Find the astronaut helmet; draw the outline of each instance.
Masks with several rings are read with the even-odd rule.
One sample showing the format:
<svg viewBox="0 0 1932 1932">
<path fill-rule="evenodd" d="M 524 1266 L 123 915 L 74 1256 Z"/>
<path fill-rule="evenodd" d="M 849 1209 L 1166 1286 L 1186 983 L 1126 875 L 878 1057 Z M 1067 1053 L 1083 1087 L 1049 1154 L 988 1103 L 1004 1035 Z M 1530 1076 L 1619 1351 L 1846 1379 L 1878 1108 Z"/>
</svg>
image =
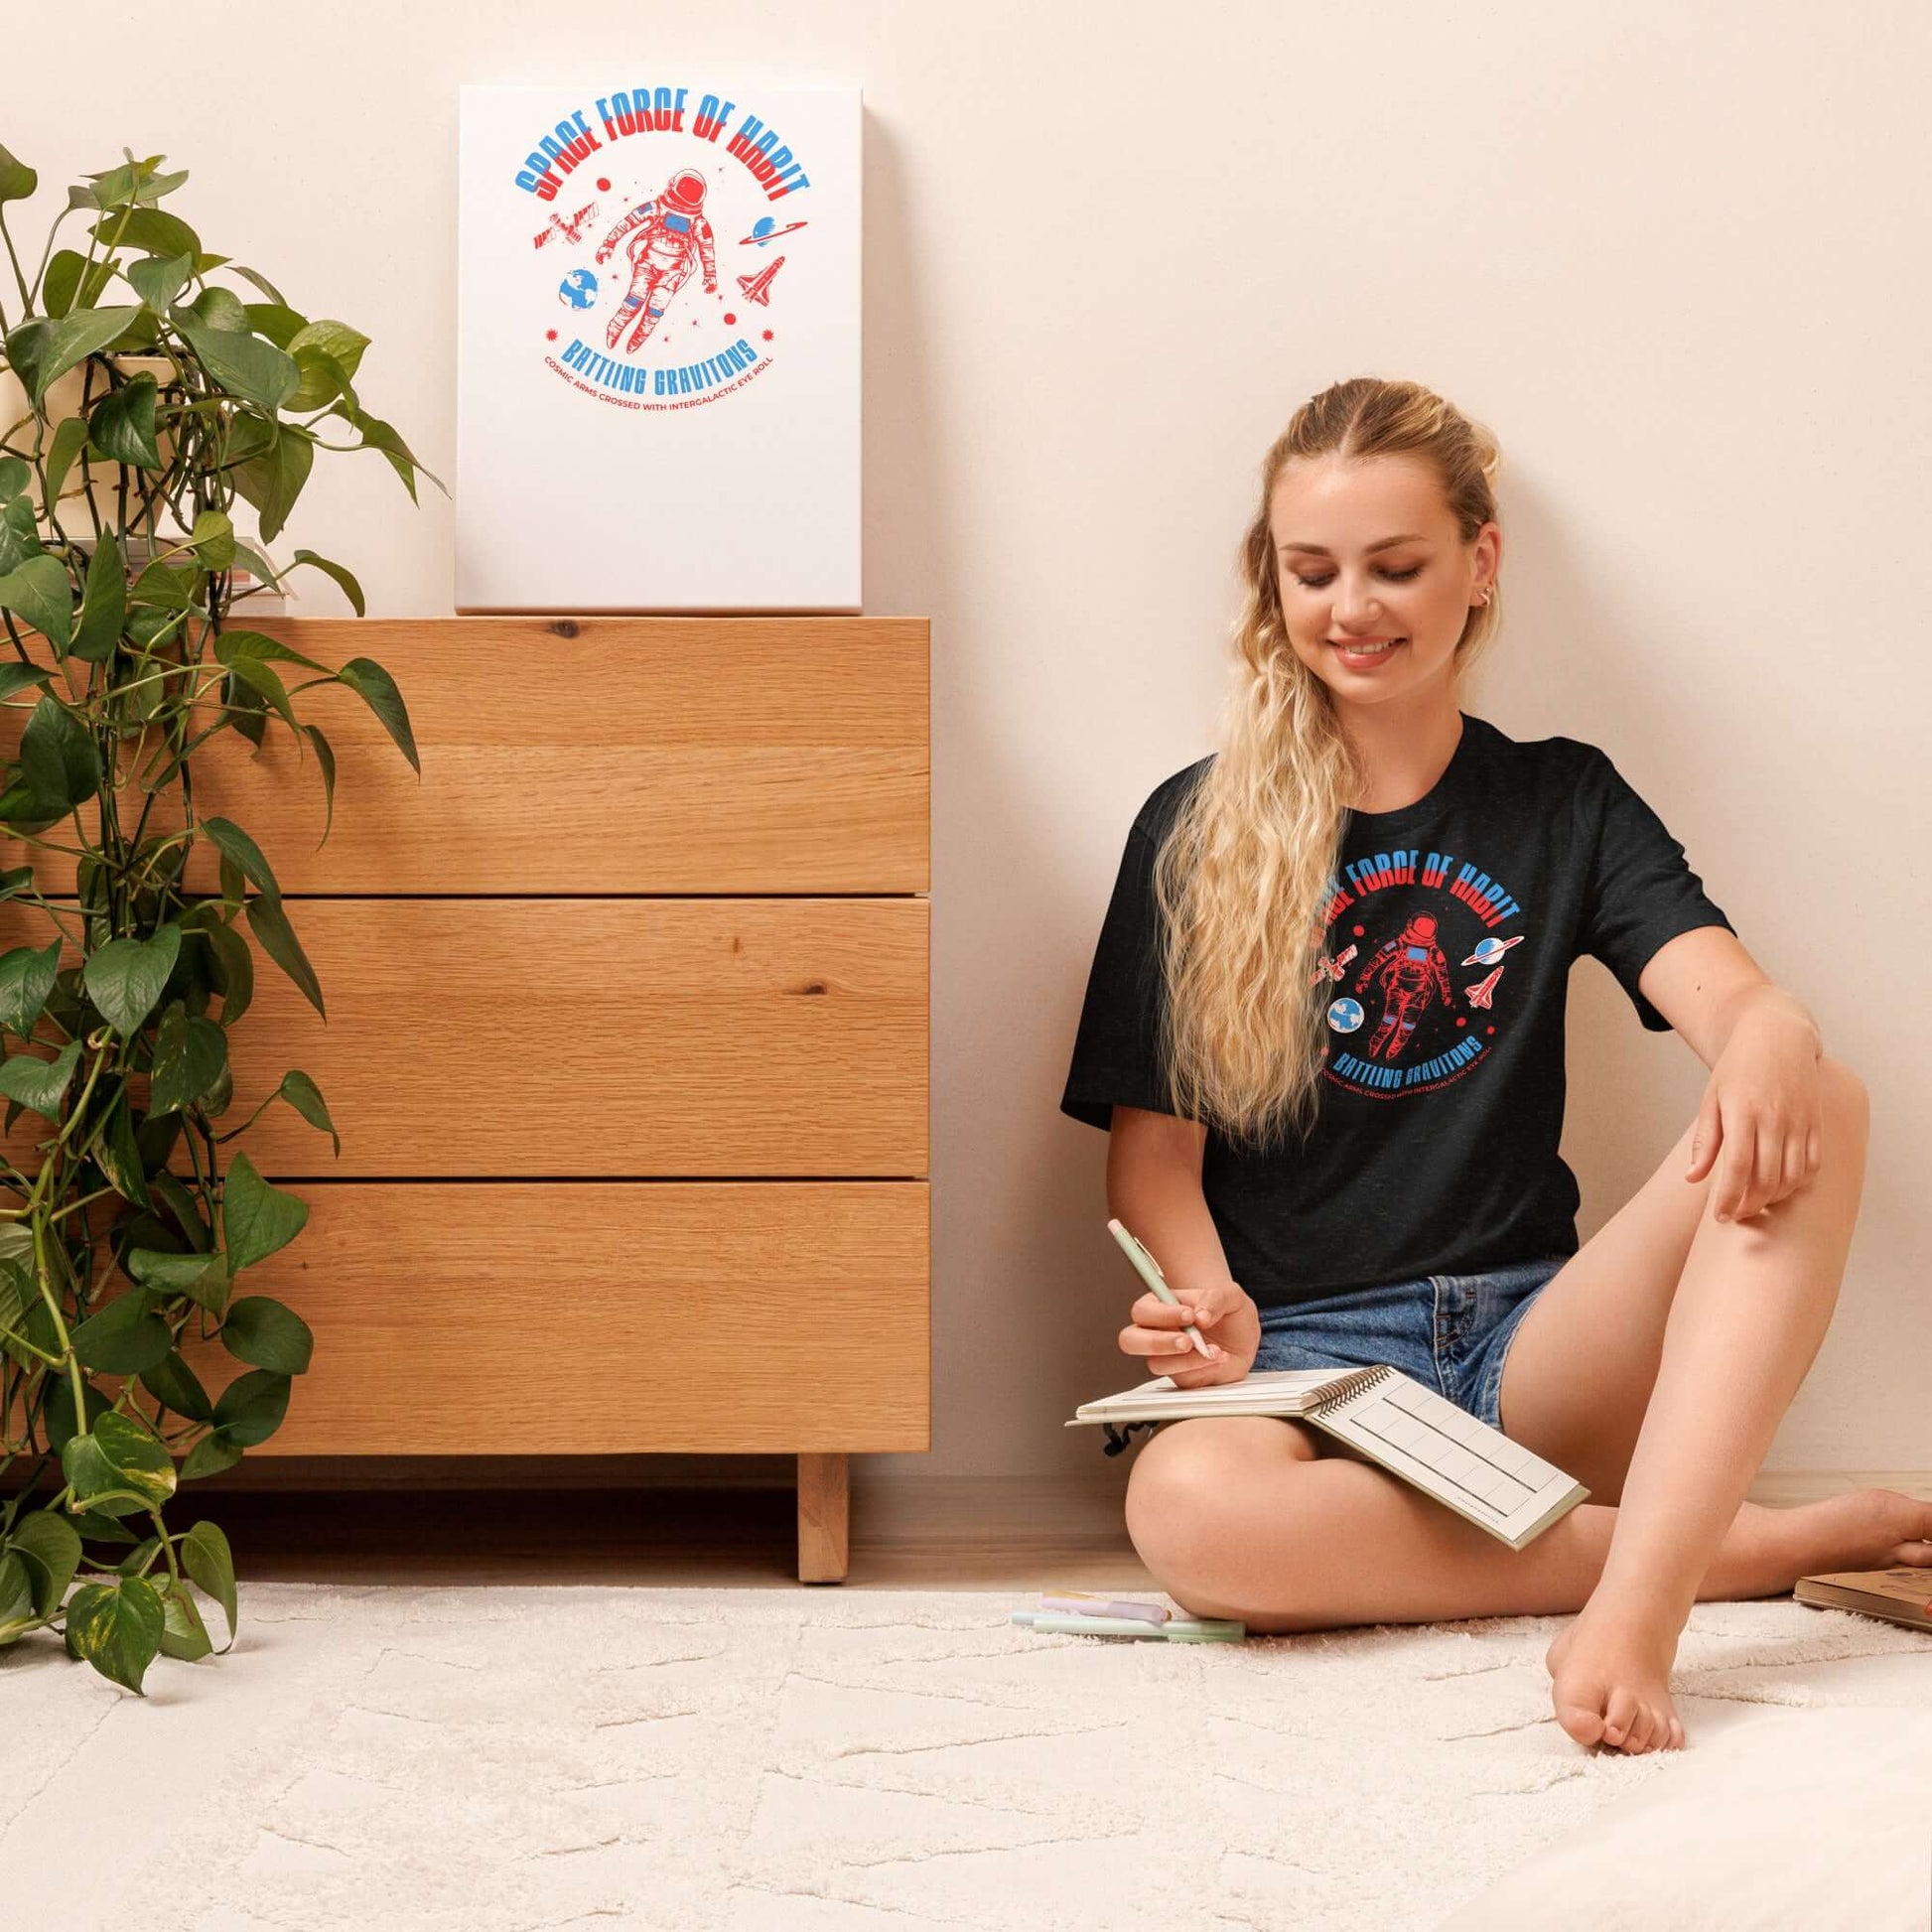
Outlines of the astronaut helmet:
<svg viewBox="0 0 1932 1932">
<path fill-rule="evenodd" d="M 694 169 L 680 169 L 669 179 L 662 200 L 682 211 L 695 212 L 701 207 L 706 191 L 705 178 Z"/>
<path fill-rule="evenodd" d="M 1433 914 L 1419 913 L 1411 916 L 1400 935 L 1399 944 L 1434 945 L 1439 923 Z"/>
</svg>

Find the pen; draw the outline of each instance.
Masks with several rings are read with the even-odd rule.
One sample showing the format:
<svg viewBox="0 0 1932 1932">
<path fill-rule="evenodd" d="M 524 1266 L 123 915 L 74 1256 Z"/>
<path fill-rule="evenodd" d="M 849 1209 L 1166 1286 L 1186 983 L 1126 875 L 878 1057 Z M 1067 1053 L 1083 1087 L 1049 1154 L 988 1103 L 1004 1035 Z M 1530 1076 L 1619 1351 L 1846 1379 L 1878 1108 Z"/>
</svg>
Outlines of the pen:
<svg viewBox="0 0 1932 1932">
<path fill-rule="evenodd" d="M 1177 1298 L 1166 1283 L 1163 1273 L 1155 1259 L 1131 1233 L 1118 1218 L 1109 1218 L 1107 1226 L 1151 1291 L 1162 1301 L 1172 1306 L 1180 1306 Z M 1202 1357 L 1211 1359 L 1207 1345 L 1196 1327 L 1191 1322 L 1184 1324 L 1183 1330 Z"/>
</svg>

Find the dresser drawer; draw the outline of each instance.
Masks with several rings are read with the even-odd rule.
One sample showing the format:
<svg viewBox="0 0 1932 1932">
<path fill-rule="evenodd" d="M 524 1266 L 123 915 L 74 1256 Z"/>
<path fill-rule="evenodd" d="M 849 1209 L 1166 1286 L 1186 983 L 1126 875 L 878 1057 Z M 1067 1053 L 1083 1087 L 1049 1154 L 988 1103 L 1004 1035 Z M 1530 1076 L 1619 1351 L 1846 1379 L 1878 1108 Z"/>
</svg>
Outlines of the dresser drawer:
<svg viewBox="0 0 1932 1932">
<path fill-rule="evenodd" d="M 927 900 L 921 898 L 294 899 L 288 913 L 322 987 L 326 1022 L 275 964 L 257 957 L 254 1001 L 229 1037 L 235 1099 L 218 1128 L 237 1127 L 293 1067 L 317 1081 L 343 1140 L 342 1153 L 283 1102 L 267 1108 L 238 1142 L 265 1174 L 330 1176 L 919 1176 L 928 1173 Z M 46 1124 L 24 1113 L 6 1141 L 22 1165 Z M 0 906 L 0 929 L 17 931 L 26 914 Z"/>
<path fill-rule="evenodd" d="M 350 1176 L 923 1176 L 927 1171 L 927 899 L 899 898 L 303 898 L 287 908 L 323 990 L 327 1023 L 274 963 L 257 957 L 254 1000 L 229 1036 L 234 1101 L 215 1128 L 239 1127 L 292 1067 L 316 1080 L 342 1138 L 342 1151 L 279 1100 L 237 1142 L 264 1173 Z M 48 1133 L 40 1115 L 23 1115 L 6 1139 L 15 1162 L 37 1165 L 32 1142 Z M 24 910 L 0 905 L 0 936 L 19 946 Z"/>
<path fill-rule="evenodd" d="M 926 619 L 502 619 L 421 621 L 265 620 L 261 628 L 333 669 L 360 655 L 377 660 L 399 685 L 423 766 L 420 780 L 361 698 L 340 686 L 317 684 L 292 700 L 298 718 L 322 730 L 337 758 L 337 802 L 327 837 L 324 779 L 313 749 L 272 718 L 260 751 L 231 730 L 209 739 L 194 757 L 197 814 L 230 818 L 258 840 L 283 891 L 369 894 L 925 893 L 929 884 L 928 626 Z M 72 861 L 0 837 L 7 864 L 34 863 L 50 896 L 73 891 Z M 218 891 L 218 853 L 201 839 L 186 876 L 193 891 Z M 0 710 L 0 748 L 13 756 L 29 709 Z M 178 828 L 157 801 L 148 831 Z M 315 677 L 299 665 L 279 665 L 293 684 Z M 90 840 L 97 839 L 97 808 L 80 814 Z M 121 821 L 131 830 L 142 800 Z"/>
<path fill-rule="evenodd" d="M 236 1293 L 274 1295 L 302 1314 L 318 1337 L 310 1371 L 296 1378 L 283 1427 L 250 1455 L 309 1454 L 920 1451 L 929 1449 L 928 1188 L 924 1181 L 301 1183 L 288 1187 L 311 1204 L 310 1220 L 291 1245 L 242 1274 Z M 186 1351 L 212 1395 L 243 1369 L 216 1342 Z"/>
</svg>

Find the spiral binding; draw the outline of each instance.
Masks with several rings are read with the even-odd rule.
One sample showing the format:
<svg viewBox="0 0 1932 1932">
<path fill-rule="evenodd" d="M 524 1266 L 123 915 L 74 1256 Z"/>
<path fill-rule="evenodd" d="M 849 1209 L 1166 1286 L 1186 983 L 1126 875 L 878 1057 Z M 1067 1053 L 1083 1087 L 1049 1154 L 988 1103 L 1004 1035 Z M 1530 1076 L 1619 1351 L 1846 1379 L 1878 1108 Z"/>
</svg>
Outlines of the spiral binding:
<svg viewBox="0 0 1932 1932">
<path fill-rule="evenodd" d="M 1323 1411 L 1347 1400 L 1366 1389 L 1374 1387 L 1398 1373 L 1391 1365 L 1377 1364 L 1354 1370 L 1324 1391 L 1313 1409 Z M 1106 1440 L 1102 1449 L 1105 1454 L 1114 1457 L 1127 1449 L 1136 1430 L 1154 1431 L 1167 1421 L 1182 1418 L 1146 1418 L 1120 1425 L 1104 1419 L 1102 1425 Z"/>
<path fill-rule="evenodd" d="M 1384 1364 L 1367 1366 L 1355 1371 L 1323 1392 L 1311 1409 L 1324 1411 L 1351 1398 L 1365 1389 L 1376 1386 L 1398 1373 L 1392 1366 Z"/>
</svg>

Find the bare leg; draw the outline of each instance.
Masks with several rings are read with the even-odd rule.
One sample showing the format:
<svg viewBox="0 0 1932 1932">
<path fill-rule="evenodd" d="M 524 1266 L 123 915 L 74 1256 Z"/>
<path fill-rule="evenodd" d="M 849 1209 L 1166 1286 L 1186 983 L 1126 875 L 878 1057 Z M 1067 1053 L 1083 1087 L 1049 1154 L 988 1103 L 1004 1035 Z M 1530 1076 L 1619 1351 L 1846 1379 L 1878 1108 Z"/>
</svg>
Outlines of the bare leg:
<svg viewBox="0 0 1932 1932">
<path fill-rule="evenodd" d="M 1720 1224 L 1707 1211 L 1699 1222 L 1666 1323 L 1660 1364 L 1629 1466 L 1601 1579 L 1575 1624 L 1553 1643 L 1549 1657 L 1557 1719 L 1577 1741 L 1644 1751 L 1682 1732 L 1666 1687 L 1678 1636 L 1754 1474 L 1829 1326 L 1855 1223 L 1863 1181 L 1867 1108 L 1863 1084 L 1838 1062 L 1827 1061 L 1824 1160 L 1812 1182 L 1747 1222 Z"/>
<path fill-rule="evenodd" d="M 1614 1539 L 1620 1509 L 1585 1502 L 1518 1553 L 1365 1459 L 1328 1452 L 1333 1441 L 1281 1418 L 1229 1417 L 1171 1423 L 1142 1446 L 1130 1477 L 1126 1520 L 1137 1549 L 1160 1585 L 1192 1614 L 1239 1617 L 1260 1634 L 1489 1615 L 1565 1613 L 1582 1609 L 1596 1588 Z M 1873 1489 L 1790 1510 L 1741 1503 L 1696 1586 L 1697 1598 L 1730 1600 L 1782 1594 L 1807 1571 L 1932 1562 L 1932 1504 Z"/>
</svg>

